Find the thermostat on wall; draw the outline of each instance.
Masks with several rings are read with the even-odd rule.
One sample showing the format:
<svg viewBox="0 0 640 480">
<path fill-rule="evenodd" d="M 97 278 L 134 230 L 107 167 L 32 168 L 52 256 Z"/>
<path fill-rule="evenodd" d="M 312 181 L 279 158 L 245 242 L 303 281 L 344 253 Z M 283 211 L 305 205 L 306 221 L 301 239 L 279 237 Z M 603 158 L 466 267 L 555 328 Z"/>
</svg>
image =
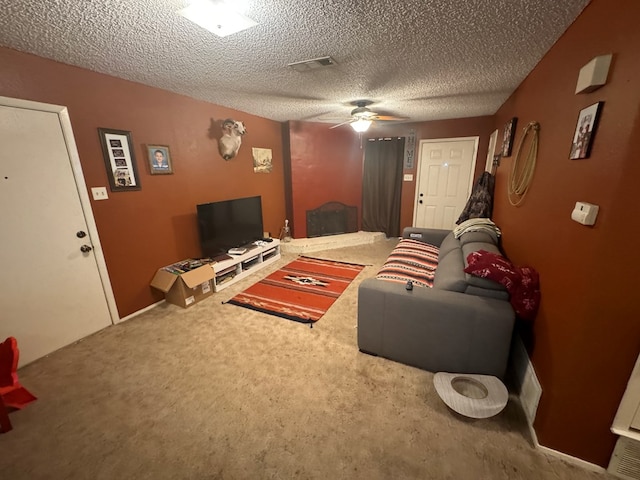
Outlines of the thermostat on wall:
<svg viewBox="0 0 640 480">
<path fill-rule="evenodd" d="M 571 218 L 575 221 L 584 225 L 594 225 L 596 220 L 597 215 L 599 210 L 599 206 L 585 202 L 577 202 L 573 211 L 572 210 Z"/>
<path fill-rule="evenodd" d="M 612 54 L 606 54 L 594 58 L 580 70 L 578 81 L 576 87 L 575 93 L 589 93 L 606 84 L 608 74 L 612 58 Z"/>
</svg>

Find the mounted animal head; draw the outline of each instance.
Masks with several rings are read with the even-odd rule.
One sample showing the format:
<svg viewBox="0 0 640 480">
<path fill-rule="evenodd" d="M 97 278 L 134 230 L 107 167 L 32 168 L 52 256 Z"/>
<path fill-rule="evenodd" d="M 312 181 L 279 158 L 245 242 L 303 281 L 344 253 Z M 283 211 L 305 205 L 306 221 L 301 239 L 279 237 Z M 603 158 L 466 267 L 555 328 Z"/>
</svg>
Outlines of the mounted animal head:
<svg viewBox="0 0 640 480">
<path fill-rule="evenodd" d="M 242 121 L 238 121 L 231 119 L 227 119 L 223 121 L 222 126 L 223 134 L 238 135 L 244 135 L 246 132 L 246 127 Z"/>
<path fill-rule="evenodd" d="M 220 155 L 226 160 L 229 160 L 235 157 L 239 150 L 241 143 L 241 136 L 245 134 L 247 131 L 242 121 L 238 121 L 231 119 L 225 119 L 222 124 L 222 130 L 223 134 L 218 143 Z"/>
</svg>

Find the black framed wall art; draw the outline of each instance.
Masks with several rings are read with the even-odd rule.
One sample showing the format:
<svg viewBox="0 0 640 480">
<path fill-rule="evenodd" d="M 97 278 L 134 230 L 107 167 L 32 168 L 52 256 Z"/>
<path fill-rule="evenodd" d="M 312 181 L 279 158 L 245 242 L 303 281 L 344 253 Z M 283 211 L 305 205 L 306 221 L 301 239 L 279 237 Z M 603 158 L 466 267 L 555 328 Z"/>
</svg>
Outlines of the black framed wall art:
<svg viewBox="0 0 640 480">
<path fill-rule="evenodd" d="M 104 160 L 111 191 L 123 191 L 140 190 L 141 188 L 135 157 L 132 147 L 132 143 L 131 132 L 120 130 L 102 128 L 98 128 L 99 135 L 103 153 Z"/>
</svg>

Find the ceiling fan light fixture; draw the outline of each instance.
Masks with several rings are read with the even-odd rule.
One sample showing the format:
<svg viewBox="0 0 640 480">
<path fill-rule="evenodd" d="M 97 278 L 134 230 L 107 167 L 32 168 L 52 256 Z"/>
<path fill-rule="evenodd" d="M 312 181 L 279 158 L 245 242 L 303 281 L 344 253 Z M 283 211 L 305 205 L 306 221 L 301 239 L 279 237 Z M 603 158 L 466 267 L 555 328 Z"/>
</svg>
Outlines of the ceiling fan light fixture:
<svg viewBox="0 0 640 480">
<path fill-rule="evenodd" d="M 196 24 L 220 37 L 224 37 L 241 31 L 257 25 L 257 22 L 241 14 L 230 4 L 226 2 L 207 0 L 195 0 L 188 6 L 178 11 L 178 14 L 188 19 Z"/>
<path fill-rule="evenodd" d="M 359 119 L 355 121 L 350 124 L 353 129 L 357 132 L 360 133 L 366 132 L 372 123 L 372 121 L 367 119 L 359 118 Z"/>
</svg>

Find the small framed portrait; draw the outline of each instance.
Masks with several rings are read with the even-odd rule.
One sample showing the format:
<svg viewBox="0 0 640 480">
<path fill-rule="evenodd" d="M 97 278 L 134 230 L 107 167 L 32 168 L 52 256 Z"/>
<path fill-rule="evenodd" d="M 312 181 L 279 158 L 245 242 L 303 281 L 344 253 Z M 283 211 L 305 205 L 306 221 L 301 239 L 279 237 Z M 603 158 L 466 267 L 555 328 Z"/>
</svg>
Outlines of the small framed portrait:
<svg viewBox="0 0 640 480">
<path fill-rule="evenodd" d="M 137 166 L 132 144 L 131 132 L 121 130 L 102 128 L 98 128 L 99 136 L 111 191 L 115 192 L 120 191 L 129 191 L 141 189 L 140 181 L 138 175 Z"/>
<path fill-rule="evenodd" d="M 151 175 L 173 174 L 173 171 L 169 147 L 165 145 L 147 145 L 147 153 L 150 170 Z"/>
<path fill-rule="evenodd" d="M 507 122 L 504 128 L 503 135 L 502 152 L 501 150 L 502 157 L 510 157 L 512 153 L 513 142 L 514 140 L 517 122 L 517 117 L 514 117 Z"/>
<path fill-rule="evenodd" d="M 601 110 L 604 102 L 600 101 L 581 110 L 578 117 L 576 128 L 574 134 L 570 152 L 570 159 L 584 159 L 590 156 L 591 149 Z"/>
</svg>

